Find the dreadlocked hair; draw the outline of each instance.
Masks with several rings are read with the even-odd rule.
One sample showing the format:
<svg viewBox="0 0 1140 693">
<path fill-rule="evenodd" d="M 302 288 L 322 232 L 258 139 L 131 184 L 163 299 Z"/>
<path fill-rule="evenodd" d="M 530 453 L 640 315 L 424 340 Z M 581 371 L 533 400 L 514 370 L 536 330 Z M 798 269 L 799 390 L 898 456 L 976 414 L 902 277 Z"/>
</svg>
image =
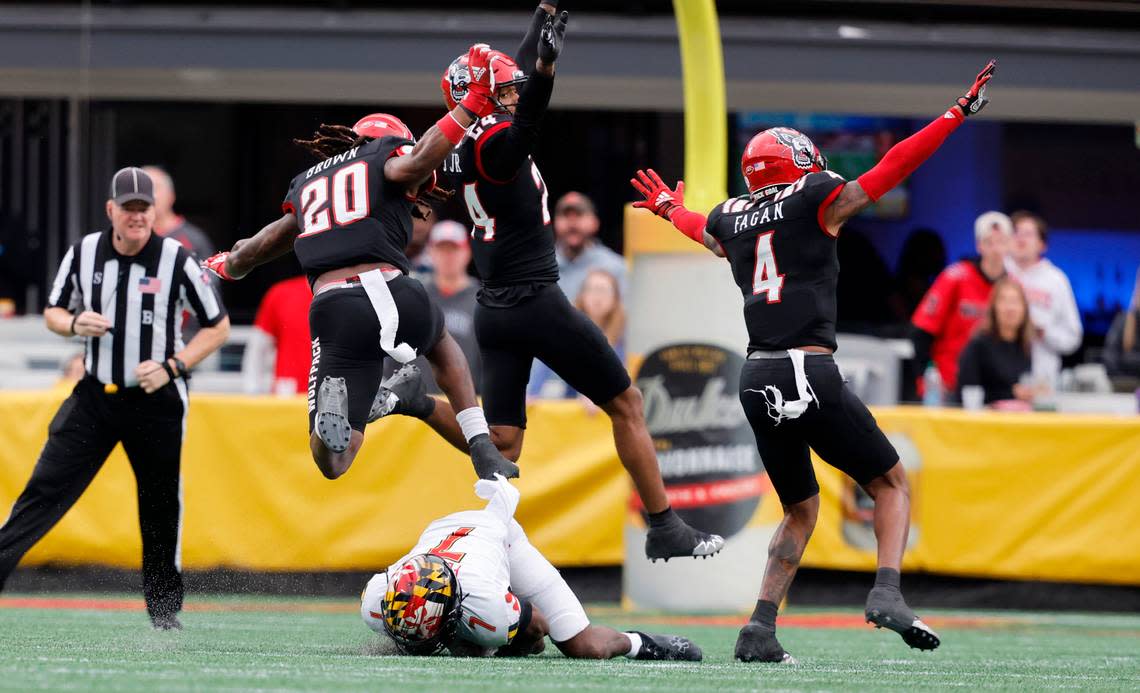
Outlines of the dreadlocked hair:
<svg viewBox="0 0 1140 693">
<path fill-rule="evenodd" d="M 331 125 L 322 123 L 311 139 L 292 139 L 293 143 L 304 148 L 320 160 L 327 159 L 367 142 L 370 138 L 357 135 L 351 128 L 341 125 Z M 431 215 L 433 202 L 445 202 L 453 196 L 453 191 L 436 187 L 429 191 L 419 193 L 415 199 L 412 214 L 417 218 L 426 220 Z"/>
<path fill-rule="evenodd" d="M 435 187 L 430 190 L 425 192 L 420 192 L 415 199 L 411 214 L 416 218 L 426 221 L 434 210 L 433 203 L 442 203 L 448 201 L 454 195 L 454 191 L 438 187 Z"/>
<path fill-rule="evenodd" d="M 319 159 L 323 160 L 334 156 L 366 142 L 368 138 L 356 134 L 351 128 L 341 125 L 331 125 L 322 123 L 314 134 L 312 140 L 298 139 L 292 139 L 293 143 L 304 148 Z"/>
</svg>

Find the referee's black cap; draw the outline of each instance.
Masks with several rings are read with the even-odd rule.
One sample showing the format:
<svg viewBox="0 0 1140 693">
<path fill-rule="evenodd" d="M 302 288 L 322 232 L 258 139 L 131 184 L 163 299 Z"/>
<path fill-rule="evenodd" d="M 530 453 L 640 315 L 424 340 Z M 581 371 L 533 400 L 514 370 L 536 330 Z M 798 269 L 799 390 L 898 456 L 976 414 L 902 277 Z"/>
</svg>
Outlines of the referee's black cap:
<svg viewBox="0 0 1140 693">
<path fill-rule="evenodd" d="M 148 204 L 154 205 L 153 183 L 150 177 L 143 169 L 136 167 L 126 167 L 121 169 L 113 176 L 110 189 L 110 197 L 116 204 L 121 205 L 134 200 L 144 201 Z"/>
</svg>

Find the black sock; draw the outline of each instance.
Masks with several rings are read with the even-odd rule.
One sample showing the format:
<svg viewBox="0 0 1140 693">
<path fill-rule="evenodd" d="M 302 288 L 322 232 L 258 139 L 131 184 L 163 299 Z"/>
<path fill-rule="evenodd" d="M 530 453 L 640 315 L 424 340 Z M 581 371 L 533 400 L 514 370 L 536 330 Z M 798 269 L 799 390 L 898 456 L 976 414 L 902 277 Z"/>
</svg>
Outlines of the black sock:
<svg viewBox="0 0 1140 693">
<path fill-rule="evenodd" d="M 671 506 L 657 513 L 648 513 L 649 527 L 662 527 L 670 525 L 677 521 L 681 520 L 672 509 Z"/>
<path fill-rule="evenodd" d="M 900 589 L 900 571 L 889 568 L 879 568 L 876 574 L 875 587 L 890 587 L 897 590 Z"/>
<path fill-rule="evenodd" d="M 775 625 L 778 607 L 776 603 L 766 600 L 758 600 L 753 613 L 750 618 L 750 622 L 760 624 L 775 631 Z"/>
</svg>

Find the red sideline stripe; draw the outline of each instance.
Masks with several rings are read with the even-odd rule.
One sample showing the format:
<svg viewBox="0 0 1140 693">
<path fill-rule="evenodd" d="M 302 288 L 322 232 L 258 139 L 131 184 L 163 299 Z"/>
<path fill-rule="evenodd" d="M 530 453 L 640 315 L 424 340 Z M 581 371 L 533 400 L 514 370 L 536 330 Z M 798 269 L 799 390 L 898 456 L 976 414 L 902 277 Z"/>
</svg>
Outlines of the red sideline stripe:
<svg viewBox="0 0 1140 693">
<path fill-rule="evenodd" d="M 666 486 L 666 493 L 670 506 L 676 510 L 702 507 L 734 502 L 747 498 L 761 496 L 773 489 L 767 473 L 762 472 L 752 476 L 717 480 L 708 482 L 680 485 Z M 631 502 L 632 508 L 639 511 L 644 509 L 641 499 L 634 493 Z"/>
</svg>

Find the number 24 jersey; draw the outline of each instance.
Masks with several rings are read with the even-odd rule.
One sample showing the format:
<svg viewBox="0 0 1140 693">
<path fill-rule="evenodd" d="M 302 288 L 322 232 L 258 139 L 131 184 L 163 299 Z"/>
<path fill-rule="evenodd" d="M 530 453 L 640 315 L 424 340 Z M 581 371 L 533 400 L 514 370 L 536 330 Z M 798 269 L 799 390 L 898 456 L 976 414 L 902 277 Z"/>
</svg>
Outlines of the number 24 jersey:
<svg viewBox="0 0 1140 693">
<path fill-rule="evenodd" d="M 826 171 L 805 175 L 775 195 L 761 200 L 753 200 L 747 195 L 730 199 L 714 208 L 707 218 L 706 229 L 721 245 L 730 264 L 734 278 L 744 297 L 744 315 L 749 338 L 748 350 L 780 350 L 810 345 L 835 349 L 836 293 L 839 265 L 836 249 L 836 239 L 823 228 L 822 212 L 845 184 L 844 179 L 833 172 Z"/>
</svg>

